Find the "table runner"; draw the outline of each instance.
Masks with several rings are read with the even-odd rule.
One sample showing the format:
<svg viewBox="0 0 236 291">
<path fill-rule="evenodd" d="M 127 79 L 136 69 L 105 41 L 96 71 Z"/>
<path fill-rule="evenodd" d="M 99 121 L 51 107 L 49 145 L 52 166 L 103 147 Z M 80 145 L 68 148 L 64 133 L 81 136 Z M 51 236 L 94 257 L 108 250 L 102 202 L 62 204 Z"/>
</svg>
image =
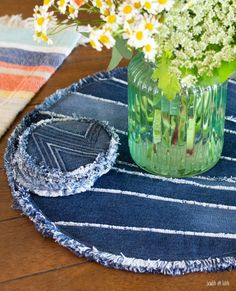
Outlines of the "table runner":
<svg viewBox="0 0 236 291">
<path fill-rule="evenodd" d="M 6 16 L 0 17 L 0 138 L 4 133 L 16 116 L 26 105 L 36 93 L 62 63 L 72 50 L 76 46 L 78 42 L 83 42 L 84 40 L 79 33 L 70 29 L 64 31 L 53 37 L 53 45 L 40 44 L 33 40 L 33 28 L 32 19 L 28 19 L 22 20 L 18 14 L 14 16 Z"/>
<path fill-rule="evenodd" d="M 236 164 L 236 116 L 235 112 L 236 98 L 236 85 L 234 81 L 230 81 L 228 91 L 228 98 L 226 115 L 225 144 L 220 162 L 212 169 L 206 173 L 195 177 L 183 179 L 175 179 L 151 175 L 136 166 L 130 156 L 127 143 L 127 80 L 126 69 L 118 69 L 107 73 L 99 73 L 95 76 L 89 77 L 70 87 L 55 93 L 39 106 L 22 121 L 11 136 L 5 158 L 5 164 L 14 199 L 15 206 L 21 210 L 33 221 L 39 231 L 52 238 L 78 255 L 82 255 L 106 266 L 137 272 L 160 273 L 168 275 L 179 275 L 194 272 L 208 272 L 230 270 L 236 268 Z M 119 157 L 111 171 L 98 180 L 90 191 L 66 197 L 54 198 L 40 197 L 14 181 L 12 161 L 17 145 L 18 138 L 27 127 L 40 119 L 40 114 L 75 116 L 84 116 L 108 121 L 110 125 L 114 126 L 120 137 Z"/>
</svg>

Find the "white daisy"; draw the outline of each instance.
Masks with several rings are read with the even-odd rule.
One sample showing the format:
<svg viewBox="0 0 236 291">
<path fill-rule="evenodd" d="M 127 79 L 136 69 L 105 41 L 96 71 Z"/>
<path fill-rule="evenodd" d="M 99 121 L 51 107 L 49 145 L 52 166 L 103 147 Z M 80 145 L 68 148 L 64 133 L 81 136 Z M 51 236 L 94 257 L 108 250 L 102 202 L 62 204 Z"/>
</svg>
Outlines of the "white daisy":
<svg viewBox="0 0 236 291">
<path fill-rule="evenodd" d="M 99 39 L 101 35 L 101 30 L 97 30 L 93 29 L 90 33 L 89 37 L 89 41 L 92 47 L 98 51 L 101 51 L 102 49 L 102 44 L 99 40 Z"/>
<path fill-rule="evenodd" d="M 138 48 L 142 48 L 145 44 L 148 38 L 148 34 L 147 30 L 144 30 L 141 24 L 140 26 L 133 30 L 128 39 L 128 45 L 132 47 Z"/>
<path fill-rule="evenodd" d="M 160 12 L 164 10 L 169 11 L 172 7 L 175 1 L 176 0 L 156 0 L 157 4 L 158 4 L 157 7 L 158 12 Z"/>
<path fill-rule="evenodd" d="M 63 14 L 65 14 L 66 10 L 67 10 L 67 6 L 68 6 L 70 0 L 59 0 L 57 3 L 59 11 Z"/>
<path fill-rule="evenodd" d="M 149 61 L 154 62 L 155 60 L 155 58 L 157 54 L 157 45 L 154 39 L 152 38 L 148 38 L 150 39 L 147 39 L 144 46 L 143 45 L 143 50 L 145 58 L 146 59 Z"/>
<path fill-rule="evenodd" d="M 133 1 L 126 1 L 120 5 L 119 8 L 119 14 L 122 19 L 127 20 L 131 19 L 137 14 L 137 10 L 134 6 L 132 2 Z"/>
</svg>

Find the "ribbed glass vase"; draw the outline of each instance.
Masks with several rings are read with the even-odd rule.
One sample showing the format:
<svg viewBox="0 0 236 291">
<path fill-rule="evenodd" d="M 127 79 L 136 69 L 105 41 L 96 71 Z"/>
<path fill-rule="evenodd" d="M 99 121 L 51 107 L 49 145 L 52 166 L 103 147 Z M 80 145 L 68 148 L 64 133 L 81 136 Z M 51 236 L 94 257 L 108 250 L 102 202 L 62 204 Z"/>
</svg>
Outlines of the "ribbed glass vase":
<svg viewBox="0 0 236 291">
<path fill-rule="evenodd" d="M 186 89 L 171 102 L 164 96 L 157 87 L 157 84 L 151 79 L 152 71 L 152 66 L 145 61 L 142 54 L 138 54 L 131 61 L 128 68 L 128 135 L 130 153 L 134 161 L 142 168 L 151 173 L 171 177 L 182 177 L 195 175 L 207 171 L 217 163 L 220 158 L 224 141 L 224 126 L 226 102 L 227 90 L 227 83 L 210 86 L 202 88 L 197 87 Z"/>
</svg>

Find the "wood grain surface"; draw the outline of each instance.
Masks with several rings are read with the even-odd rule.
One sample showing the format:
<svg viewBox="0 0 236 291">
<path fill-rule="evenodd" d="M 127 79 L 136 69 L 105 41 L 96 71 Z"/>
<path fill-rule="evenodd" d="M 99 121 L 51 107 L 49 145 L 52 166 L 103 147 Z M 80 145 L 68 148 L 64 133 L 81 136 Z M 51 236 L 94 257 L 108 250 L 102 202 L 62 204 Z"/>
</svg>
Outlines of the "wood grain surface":
<svg viewBox="0 0 236 291">
<path fill-rule="evenodd" d="M 84 258 L 77 257 L 65 248 L 61 247 L 48 238 L 44 238 L 37 232 L 32 223 L 19 212 L 11 209 L 11 196 L 3 166 L 3 156 L 9 134 L 24 115 L 57 89 L 65 87 L 88 75 L 99 71 L 106 70 L 110 56 L 110 51 L 99 53 L 89 47 L 78 47 L 64 63 L 18 117 L 0 141 L 0 256 L 0 291 L 20 290 L 24 291 L 31 290 L 43 291 L 106 290 L 159 290 L 163 291 L 168 290 L 236 290 L 236 271 L 217 273 L 198 273 L 177 277 L 172 277 L 160 275 L 138 274 L 106 268 L 96 263 L 89 262 Z M 0 15 L 11 14 L 21 14 L 25 17 L 31 17 L 33 6 L 42 1 L 25 0 L 21 1 L 13 0 L 0 0 Z"/>
</svg>

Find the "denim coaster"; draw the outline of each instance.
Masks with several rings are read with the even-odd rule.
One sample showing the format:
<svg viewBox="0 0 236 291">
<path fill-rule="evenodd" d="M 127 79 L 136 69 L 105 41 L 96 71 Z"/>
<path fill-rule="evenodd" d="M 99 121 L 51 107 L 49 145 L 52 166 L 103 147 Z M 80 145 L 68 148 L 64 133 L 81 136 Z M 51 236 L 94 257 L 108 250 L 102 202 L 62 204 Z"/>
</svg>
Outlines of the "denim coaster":
<svg viewBox="0 0 236 291">
<path fill-rule="evenodd" d="M 137 167 L 130 156 L 128 147 L 127 118 L 128 109 L 127 90 L 127 72 L 125 68 L 90 76 L 63 90 L 59 90 L 47 99 L 32 112 L 28 114 L 11 135 L 5 157 L 5 165 L 12 192 L 15 207 L 19 209 L 33 221 L 37 229 L 44 235 L 50 237 L 79 256 L 84 256 L 105 266 L 136 272 L 159 273 L 169 275 L 180 275 L 193 272 L 209 272 L 236 269 L 236 112 L 236 81 L 229 81 L 225 124 L 225 143 L 221 159 L 217 165 L 206 173 L 191 178 L 176 179 L 152 175 Z M 109 172 L 96 180 L 92 188 L 80 194 L 60 197 L 44 197 L 37 195 L 27 187 L 16 181 L 15 172 L 19 173 L 16 157 L 19 146 L 19 140 L 26 130 L 33 125 L 48 119 L 64 118 L 66 116 L 85 116 L 92 119 L 109 122 L 120 137 L 119 156 Z M 37 172 L 26 179 L 37 178 Z"/>
<path fill-rule="evenodd" d="M 50 119 L 45 119 L 33 124 L 25 130 L 19 139 L 19 144 L 13 160 L 14 168 L 14 176 L 17 182 L 40 196 L 47 196 L 51 197 L 71 195 L 86 191 L 92 187 L 96 179 L 109 171 L 117 156 L 118 140 L 118 135 L 106 124 L 92 119 L 82 118 L 65 117 L 57 118 L 54 117 Z"/>
</svg>

